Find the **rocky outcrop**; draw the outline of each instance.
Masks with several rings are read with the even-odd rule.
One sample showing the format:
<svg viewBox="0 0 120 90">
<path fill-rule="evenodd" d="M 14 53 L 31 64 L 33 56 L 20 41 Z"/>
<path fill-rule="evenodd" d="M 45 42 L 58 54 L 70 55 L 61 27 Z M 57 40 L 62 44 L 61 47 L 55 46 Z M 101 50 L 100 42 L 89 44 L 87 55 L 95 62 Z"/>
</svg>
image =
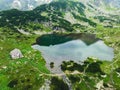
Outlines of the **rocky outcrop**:
<svg viewBox="0 0 120 90">
<path fill-rule="evenodd" d="M 10 54 L 11 58 L 14 59 L 22 58 L 23 56 L 22 52 L 18 49 L 15 49 L 11 51 Z"/>
</svg>

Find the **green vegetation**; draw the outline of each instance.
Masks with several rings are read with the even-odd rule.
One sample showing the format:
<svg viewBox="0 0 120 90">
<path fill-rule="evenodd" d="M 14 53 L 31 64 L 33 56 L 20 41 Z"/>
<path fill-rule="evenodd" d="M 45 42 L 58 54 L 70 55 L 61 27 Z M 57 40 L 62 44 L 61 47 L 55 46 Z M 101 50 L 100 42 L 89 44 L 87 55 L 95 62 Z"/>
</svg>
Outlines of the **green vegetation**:
<svg viewBox="0 0 120 90">
<path fill-rule="evenodd" d="M 35 39 L 39 36 L 34 34 L 30 35 L 24 35 L 17 32 L 6 27 L 7 28 L 0 28 L 0 83 L 1 89 L 8 90 L 8 89 L 12 89 L 14 90 L 18 88 L 23 89 L 29 88 L 33 90 L 35 89 L 36 90 L 42 86 L 44 82 L 44 79 L 47 78 L 45 74 L 49 74 L 49 72 L 46 68 L 44 59 L 41 56 L 39 52 L 35 51 L 31 48 L 31 46 L 35 41 Z M 76 70 L 82 73 L 82 74 L 71 75 L 67 74 L 71 82 L 73 87 L 75 90 L 80 89 L 86 89 L 84 90 L 91 89 L 95 89 L 96 84 L 103 80 L 104 89 L 105 88 L 114 88 L 119 89 L 120 87 L 119 77 L 120 59 L 119 61 L 120 55 L 119 51 L 120 47 L 120 41 L 119 36 L 120 32 L 119 28 L 115 28 L 109 29 L 111 28 L 105 28 L 101 26 L 97 27 L 95 28 L 97 29 L 93 29 L 92 32 L 96 33 L 97 37 L 98 37 L 105 41 L 106 44 L 114 48 L 115 56 L 114 60 L 112 62 L 102 61 L 97 60 L 92 58 L 87 58 L 89 59 L 83 63 L 85 64 L 82 65 L 75 63 L 72 61 L 68 62 L 64 62 L 61 68 L 65 72 L 67 71 L 72 72 L 76 71 Z M 25 57 L 16 60 L 12 60 L 9 54 L 12 49 L 17 48 L 21 50 L 24 56 Z M 53 35 L 58 37 L 60 35 L 64 35 L 61 37 L 57 39 L 65 40 L 66 39 L 61 39 L 65 36 L 69 37 L 69 36 L 73 34 L 62 34 L 52 33 L 54 34 L 49 34 L 50 36 Z M 54 84 L 50 87 L 54 89 L 51 90 L 55 90 L 55 88 L 56 88 Z M 41 37 L 45 36 L 44 37 L 45 39 L 46 35 L 42 35 Z M 95 39 L 95 37 L 90 37 Z M 87 30 L 90 32 L 91 30 Z M 78 35 L 79 37 L 80 39 L 80 35 Z M 46 39 L 50 39 L 52 38 L 48 38 Z M 60 83 L 59 81 L 56 82 Z M 74 39 L 76 38 L 75 36 Z M 49 41 L 51 40 L 46 40 Z"/>
<path fill-rule="evenodd" d="M 49 4 L 45 4 L 38 7 L 31 11 L 21 11 L 14 9 L 0 12 L 0 90 L 39 90 L 42 85 L 44 85 L 45 79 L 51 80 L 50 89 L 53 90 L 68 90 L 68 86 L 62 79 L 59 75 L 50 74 L 50 71 L 45 67 L 46 62 L 41 55 L 41 53 L 32 49 L 31 45 L 35 43 L 42 45 L 48 45 L 53 44 L 51 45 L 62 43 L 74 39 L 81 39 L 88 44 L 93 43 L 98 40 L 98 38 L 102 39 L 106 44 L 114 49 L 114 59 L 110 62 L 106 61 L 102 61 L 94 58 L 89 58 L 80 64 L 76 63 L 72 61 L 68 62 L 63 62 L 61 68 L 69 79 L 72 84 L 72 90 L 94 90 L 98 89 L 97 85 L 102 82 L 102 89 L 107 90 L 105 89 L 112 90 L 119 90 L 120 88 L 120 31 L 120 19 L 119 15 L 110 15 L 109 17 L 101 16 L 97 16 L 89 18 L 85 14 L 86 6 L 81 3 L 70 1 L 62 0 L 58 2 L 54 2 Z M 13 60 L 10 56 L 10 51 L 16 48 L 20 49 L 24 57 L 17 59 Z M 74 19 L 80 22 L 72 23 L 64 18 L 67 11 L 73 15 Z M 17 29 L 22 29 L 25 31 L 30 33 L 29 35 L 25 35 L 20 33 Z M 104 27 L 106 20 L 113 27 Z M 36 35 L 33 31 L 40 31 L 42 35 Z M 50 63 L 51 68 L 54 68 L 54 62 Z M 44 34 L 41 32 L 49 33 L 53 32 L 54 29 L 56 32 L 49 34 Z M 80 23 L 88 23 L 88 26 Z M 80 72 L 75 74 L 75 71 Z M 77 31 L 83 33 L 76 33 Z M 85 36 L 88 35 L 88 37 Z"/>
<path fill-rule="evenodd" d="M 113 22 L 114 22 L 116 21 L 111 19 L 111 18 L 103 16 L 97 16 L 93 18 L 97 19 L 101 22 L 102 22 L 106 20 Z"/>
<path fill-rule="evenodd" d="M 66 13 L 69 12 L 73 15 L 75 19 L 80 21 L 81 22 L 87 22 L 90 26 L 94 27 L 98 24 L 95 23 L 85 16 L 85 5 L 79 2 L 70 1 L 68 2 L 64 0 L 64 1 L 53 2 L 47 5 L 47 4 L 42 5 L 38 7 L 33 10 L 29 11 L 20 11 L 15 9 L 3 11 L 0 12 L 0 26 L 2 27 L 6 27 L 6 26 L 10 28 L 15 30 L 16 28 L 15 26 L 19 27 L 17 28 L 22 28 L 27 31 L 31 30 L 29 29 L 36 30 L 41 30 L 41 29 L 46 31 L 46 29 L 50 30 L 53 29 L 61 30 L 68 31 L 70 32 L 75 30 L 77 28 L 73 28 L 74 25 L 70 22 L 64 18 Z M 76 10 L 77 13 L 80 13 L 80 15 L 76 15 L 76 13 L 72 11 L 75 10 Z M 30 23 L 32 23 L 32 26 L 30 26 Z M 34 22 L 37 25 L 33 25 Z M 76 24 L 76 25 L 80 26 L 77 24 Z M 45 27 L 44 28 L 44 29 L 41 28 Z M 48 29 L 49 27 L 51 29 Z M 83 24 L 82 26 L 84 26 Z"/>
<path fill-rule="evenodd" d="M 51 62 L 50 64 L 50 68 L 54 68 L 54 62 Z"/>
<path fill-rule="evenodd" d="M 15 89 L 24 90 L 29 89 L 29 88 L 33 90 L 39 89 L 40 87 L 44 82 L 44 78 L 47 78 L 43 76 L 40 76 L 41 73 L 49 73 L 49 72 L 45 66 L 45 62 L 38 51 L 34 51 L 31 47 L 31 45 L 35 39 L 36 37 L 34 35 L 30 36 L 26 36 L 13 31 L 7 28 L 0 28 L 0 89 L 3 90 L 17 90 Z M 14 49 L 17 48 L 21 50 L 24 56 L 24 57 L 19 59 L 13 60 L 11 58 L 9 52 Z"/>
<path fill-rule="evenodd" d="M 68 86 L 67 85 L 62 79 L 63 78 L 53 77 L 51 80 L 51 85 L 49 86 L 51 86 L 50 90 L 69 90 Z"/>
<path fill-rule="evenodd" d="M 75 18 L 81 21 L 88 22 L 89 24 L 90 25 L 94 27 L 97 25 L 96 23 L 90 20 L 85 17 L 81 17 L 78 15 L 74 15 L 76 14 L 72 13 L 74 17 Z"/>
<path fill-rule="evenodd" d="M 51 34 L 46 34 L 42 35 L 36 39 L 36 43 L 40 45 L 46 46 L 59 44 L 62 43 L 73 40 L 79 39 L 83 40 L 87 45 L 88 43 L 88 45 L 93 43 L 97 41 L 98 40 L 100 39 L 96 38 L 94 34 L 84 33 L 53 33 Z"/>
</svg>

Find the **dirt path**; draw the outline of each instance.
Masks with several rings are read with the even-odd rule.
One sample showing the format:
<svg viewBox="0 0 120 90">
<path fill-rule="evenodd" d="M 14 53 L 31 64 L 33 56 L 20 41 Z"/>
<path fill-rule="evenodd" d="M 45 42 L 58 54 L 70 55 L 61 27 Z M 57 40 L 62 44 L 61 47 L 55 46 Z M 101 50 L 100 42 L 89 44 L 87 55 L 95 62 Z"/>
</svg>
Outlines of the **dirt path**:
<svg viewBox="0 0 120 90">
<path fill-rule="evenodd" d="M 56 76 L 61 77 L 67 75 L 71 75 L 82 74 L 82 73 L 78 71 L 73 71 L 75 72 L 69 72 L 57 74 L 49 74 L 41 73 L 40 76 L 46 75 L 47 76 L 54 76 L 52 77 Z"/>
</svg>

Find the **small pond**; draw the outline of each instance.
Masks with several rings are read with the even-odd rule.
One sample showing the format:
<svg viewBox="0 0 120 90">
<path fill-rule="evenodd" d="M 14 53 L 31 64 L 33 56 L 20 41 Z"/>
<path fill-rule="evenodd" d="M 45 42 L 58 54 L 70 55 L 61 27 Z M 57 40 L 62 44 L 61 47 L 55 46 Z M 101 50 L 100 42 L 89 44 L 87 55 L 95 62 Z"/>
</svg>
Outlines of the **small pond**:
<svg viewBox="0 0 120 90">
<path fill-rule="evenodd" d="M 112 48 L 108 46 L 101 40 L 95 37 L 95 35 L 89 34 L 66 34 L 62 35 L 58 34 L 47 34 L 49 35 L 44 35 L 40 37 L 36 40 L 36 44 L 35 44 L 31 47 L 33 48 L 40 51 L 42 54 L 42 55 L 46 61 L 46 63 L 51 64 L 49 63 L 54 62 L 55 67 L 56 67 L 60 66 L 63 61 L 67 61 L 71 60 L 78 63 L 87 59 L 87 57 L 93 57 L 97 58 L 101 60 L 106 60 L 111 61 L 114 57 L 114 55 L 113 48 Z"/>
</svg>

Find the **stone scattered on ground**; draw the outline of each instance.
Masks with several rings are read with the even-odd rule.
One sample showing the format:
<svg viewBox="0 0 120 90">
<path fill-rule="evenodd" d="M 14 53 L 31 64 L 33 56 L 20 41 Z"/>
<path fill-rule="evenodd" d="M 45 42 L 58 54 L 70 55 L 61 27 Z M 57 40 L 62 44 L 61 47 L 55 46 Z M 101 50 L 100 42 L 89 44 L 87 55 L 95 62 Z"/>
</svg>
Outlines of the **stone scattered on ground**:
<svg viewBox="0 0 120 90">
<path fill-rule="evenodd" d="M 96 86 L 97 90 L 102 90 L 102 88 L 104 88 L 103 84 L 103 80 L 102 80 L 98 82 Z"/>
<path fill-rule="evenodd" d="M 18 49 L 16 48 L 10 52 L 10 55 L 12 59 L 18 59 L 23 57 L 23 55 L 21 51 Z"/>
</svg>

